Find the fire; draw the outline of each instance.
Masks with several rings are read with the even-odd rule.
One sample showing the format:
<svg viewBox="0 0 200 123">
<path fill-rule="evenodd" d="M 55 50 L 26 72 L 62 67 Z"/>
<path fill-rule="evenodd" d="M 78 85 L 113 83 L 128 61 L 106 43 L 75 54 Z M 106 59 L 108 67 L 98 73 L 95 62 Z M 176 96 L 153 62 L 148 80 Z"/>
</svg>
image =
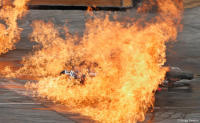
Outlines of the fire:
<svg viewBox="0 0 200 123">
<path fill-rule="evenodd" d="M 0 54 L 6 53 L 7 52 L 15 48 L 14 44 L 18 41 L 19 41 L 20 37 L 20 32 L 21 34 L 22 29 L 18 27 L 17 22 L 17 20 L 23 16 L 26 12 L 26 8 L 25 4 L 26 4 L 28 0 L 15 0 L 12 5 L 7 3 L 7 5 L 6 2 L 7 2 L 6 0 L 4 1 L 1 0 L 0 2 L 3 3 L 2 5 L 3 5 L 1 9 L 0 10 L 0 21 L 1 19 L 0 28 Z M 4 4 L 5 3 L 6 5 L 5 6 Z"/>
<path fill-rule="evenodd" d="M 59 31 L 54 24 L 50 22 L 46 23 L 42 21 L 35 21 L 32 25 L 34 29 L 31 38 L 32 40 L 37 42 L 38 44 L 33 55 L 28 56 L 23 59 L 23 67 L 18 70 L 16 74 L 30 75 L 38 78 L 38 82 L 34 83 L 28 82 L 25 87 L 32 90 L 36 96 L 43 97 L 53 101 L 54 102 L 59 102 L 69 107 L 74 111 L 90 117 L 97 122 L 131 122 L 144 121 L 146 112 L 154 106 L 154 93 L 158 87 L 159 84 L 164 80 L 167 68 L 163 66 L 166 61 L 166 48 L 165 43 L 176 39 L 177 33 L 181 26 L 180 22 L 183 9 L 182 4 L 179 0 L 159 0 L 151 5 L 158 5 L 158 15 L 153 18 L 148 22 L 142 21 L 146 19 L 141 19 L 128 24 L 116 21 L 111 21 L 107 15 L 105 18 L 93 17 L 95 18 L 87 21 L 85 31 L 82 37 L 70 34 L 65 26 L 63 29 L 66 33 L 65 38 L 61 38 Z M 65 69 L 73 69 L 85 74 L 87 76 L 84 85 L 79 84 L 76 79 L 71 79 L 65 76 L 58 76 L 60 72 Z M 96 77 L 89 77 L 88 72 L 93 70 L 96 74 Z M 142 12 L 147 9 L 140 8 L 137 12 Z M 145 7 L 146 5 L 141 6 Z"/>
</svg>

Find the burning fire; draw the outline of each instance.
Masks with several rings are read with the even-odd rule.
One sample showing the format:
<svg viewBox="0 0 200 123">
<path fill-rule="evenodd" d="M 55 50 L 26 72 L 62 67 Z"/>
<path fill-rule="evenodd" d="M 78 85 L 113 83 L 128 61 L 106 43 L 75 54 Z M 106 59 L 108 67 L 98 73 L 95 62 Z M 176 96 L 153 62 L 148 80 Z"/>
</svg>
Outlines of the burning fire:
<svg viewBox="0 0 200 123">
<path fill-rule="evenodd" d="M 94 17 L 94 19 L 88 20 L 86 24 L 86 28 L 83 36 L 71 35 L 66 27 L 62 29 L 66 32 L 65 38 L 61 38 L 59 31 L 52 22 L 46 23 L 42 21 L 35 21 L 32 25 L 34 29 L 31 38 L 32 40 L 37 42 L 38 44 L 33 55 L 28 56 L 23 59 L 23 67 L 18 70 L 16 74 L 30 75 L 38 78 L 39 82 L 35 83 L 28 82 L 26 85 L 27 88 L 32 90 L 36 96 L 47 98 L 55 102 L 59 102 L 73 109 L 73 111 L 86 115 L 99 122 L 131 122 L 144 121 L 146 112 L 154 105 L 154 93 L 158 87 L 159 84 L 164 80 L 167 68 L 163 66 L 166 61 L 166 48 L 165 43 L 176 39 L 178 30 L 181 28 L 180 23 L 183 9 L 182 4 L 179 0 L 159 0 L 155 3 L 151 0 L 150 0 L 152 5 L 158 5 L 158 15 L 153 18 L 148 22 L 143 21 L 146 19 L 141 19 L 128 24 L 116 21 L 111 21 L 108 16 L 102 18 Z M 84 85 L 80 85 L 78 81 L 64 76 L 58 76 L 60 72 L 65 69 L 70 69 L 77 70 L 87 76 Z M 94 77 L 89 77 L 88 72 L 93 70 L 97 75 Z M 145 8 L 139 8 L 137 12 L 142 12 L 148 9 Z M 144 3 L 142 7 L 147 7 Z"/>
<path fill-rule="evenodd" d="M 12 5 L 10 4 L 8 4 L 4 5 L 7 1 L 6 0 L 4 1 L 1 0 L 0 2 L 4 4 L 1 5 L 3 5 L 2 7 L 0 10 L 0 21 L 1 19 L 0 26 L 0 54 L 6 53 L 7 52 L 15 48 L 14 44 L 18 41 L 19 41 L 20 37 L 20 32 L 21 34 L 22 29 L 17 26 L 17 19 L 21 18 L 26 12 L 26 7 L 25 5 L 28 0 L 15 0 Z"/>
</svg>

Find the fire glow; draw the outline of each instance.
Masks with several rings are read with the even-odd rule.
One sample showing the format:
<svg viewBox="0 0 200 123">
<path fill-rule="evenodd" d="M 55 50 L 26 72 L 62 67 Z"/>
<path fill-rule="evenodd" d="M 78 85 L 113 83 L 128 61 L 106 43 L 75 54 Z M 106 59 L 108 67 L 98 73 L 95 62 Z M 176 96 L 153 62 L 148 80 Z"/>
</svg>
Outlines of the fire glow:
<svg viewBox="0 0 200 123">
<path fill-rule="evenodd" d="M 20 37 L 20 34 L 22 30 L 22 28 L 19 28 L 17 24 L 17 19 L 21 18 L 26 12 L 27 9 L 26 8 L 25 4 L 26 4 L 28 0 L 15 0 L 11 6 L 11 4 L 6 5 L 2 4 L 3 6 L 2 7 L 0 10 L 0 20 L 3 21 L 4 21 L 4 23 L 0 23 L 0 54 L 2 54 L 8 52 L 10 50 L 12 50 L 16 47 L 14 46 L 17 41 L 19 41 Z M 0 1 L 2 3 L 4 2 L 2 1 Z"/>
<path fill-rule="evenodd" d="M 69 107 L 74 111 L 90 117 L 97 122 L 131 122 L 144 121 L 146 112 L 154 106 L 154 93 L 158 87 L 159 84 L 164 81 L 167 68 L 163 66 L 166 61 L 166 47 L 165 43 L 176 39 L 177 33 L 180 26 L 181 17 L 183 9 L 182 4 L 179 0 L 157 0 L 158 10 L 158 15 L 154 17 L 151 21 L 147 22 L 143 26 L 140 24 L 142 19 L 138 21 L 135 21 L 128 25 L 117 21 L 111 21 L 108 16 L 101 18 L 96 17 L 86 22 L 86 28 L 82 37 L 78 37 L 77 35 L 71 35 L 66 27 L 64 29 L 66 33 L 65 38 L 61 37 L 58 30 L 53 23 L 49 22 L 37 21 L 33 22 L 33 32 L 31 38 L 32 40 L 37 42 L 38 46 L 33 54 L 24 58 L 23 61 L 23 67 L 16 72 L 16 75 L 24 74 L 38 77 L 38 83 L 27 82 L 26 88 L 33 91 L 36 96 L 46 98 L 54 102 L 58 102 Z M 65 69 L 74 69 L 87 75 L 88 71 L 88 68 L 98 74 L 94 78 L 88 77 L 87 78 L 84 85 L 80 85 L 76 80 L 68 78 L 65 76 L 57 76 L 59 72 Z M 138 11 L 142 11 L 147 8 L 139 8 Z M 153 6 L 154 2 L 150 0 Z"/>
</svg>

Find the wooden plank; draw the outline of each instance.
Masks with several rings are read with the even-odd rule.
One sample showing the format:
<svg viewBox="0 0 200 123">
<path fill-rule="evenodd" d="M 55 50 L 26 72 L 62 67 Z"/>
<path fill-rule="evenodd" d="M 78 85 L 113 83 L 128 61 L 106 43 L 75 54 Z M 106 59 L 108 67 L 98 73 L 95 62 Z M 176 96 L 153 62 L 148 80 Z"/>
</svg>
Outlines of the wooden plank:
<svg viewBox="0 0 200 123">
<path fill-rule="evenodd" d="M 31 1 L 27 4 L 30 6 L 69 6 L 74 7 L 81 6 L 86 7 L 90 6 L 97 7 L 117 7 L 121 8 L 122 7 L 126 8 L 133 7 L 133 0 L 29 0 Z M 184 2 L 184 8 L 191 8 L 195 7 L 200 6 L 200 0 L 183 0 Z M 11 5 L 14 0 L 0 0 L 0 6 L 7 5 Z"/>
<path fill-rule="evenodd" d="M 29 3 L 29 5 L 42 5 L 57 6 L 61 5 L 62 6 L 89 6 L 104 7 L 122 7 L 122 0 L 31 0 Z"/>
<path fill-rule="evenodd" d="M 195 7 L 200 6 L 200 0 L 184 0 L 184 8 L 194 8 Z"/>
</svg>

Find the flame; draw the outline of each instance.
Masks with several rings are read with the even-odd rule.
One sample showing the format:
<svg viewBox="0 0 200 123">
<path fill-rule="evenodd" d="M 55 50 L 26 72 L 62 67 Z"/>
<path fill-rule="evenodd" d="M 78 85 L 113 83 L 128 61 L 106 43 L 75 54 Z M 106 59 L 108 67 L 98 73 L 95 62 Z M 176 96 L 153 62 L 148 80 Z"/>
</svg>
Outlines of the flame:
<svg viewBox="0 0 200 123">
<path fill-rule="evenodd" d="M 133 123 L 139 121 L 144 121 L 146 112 L 154 106 L 154 93 L 158 87 L 158 85 L 164 81 L 165 75 L 168 68 L 164 67 L 163 66 L 166 61 L 166 48 L 165 43 L 176 39 L 177 33 L 181 27 L 181 17 L 183 9 L 182 2 L 178 0 L 157 0 L 157 2 L 151 5 L 158 5 L 158 15 L 153 18 L 148 22 L 142 21 L 146 19 L 141 19 L 128 24 L 116 21 L 111 21 L 108 15 L 104 18 L 95 17 L 92 19 L 87 21 L 85 31 L 82 37 L 75 35 L 69 34 L 67 27 L 62 28 L 66 32 L 65 38 L 61 38 L 59 31 L 54 24 L 50 22 L 46 23 L 42 21 L 35 21 L 32 25 L 34 30 L 31 37 L 32 41 L 36 41 L 38 43 L 33 54 L 28 56 L 23 59 L 23 67 L 16 72 L 16 75 L 29 75 L 37 77 L 39 81 L 36 83 L 27 82 L 26 87 L 27 89 L 31 89 L 37 96 L 46 98 L 55 102 L 59 102 L 73 109 L 73 111 L 86 115 L 98 122 L 129 122 Z M 64 76 L 56 76 L 64 69 L 72 69 L 77 70 L 81 73 L 85 73 L 88 76 L 88 71 L 95 71 L 97 75 L 94 77 L 87 77 L 84 85 L 80 85 L 78 81 Z M 149 9 L 140 8 L 137 12 L 142 12 Z M 146 5 L 141 6 L 146 8 Z"/>
<path fill-rule="evenodd" d="M 29 0 L 15 0 L 12 5 L 8 4 L 9 5 L 3 5 L 1 9 L 0 10 L 0 19 L 2 23 L 0 23 L 0 55 L 9 51 L 15 48 L 14 44 L 20 39 L 20 34 L 22 30 L 22 28 L 19 28 L 17 24 L 17 20 L 23 16 L 24 15 L 25 15 L 27 8 L 26 10 L 26 6 L 25 6 L 28 1 Z M 4 1 L 0 1 L 2 3 L 4 3 Z"/>
</svg>

